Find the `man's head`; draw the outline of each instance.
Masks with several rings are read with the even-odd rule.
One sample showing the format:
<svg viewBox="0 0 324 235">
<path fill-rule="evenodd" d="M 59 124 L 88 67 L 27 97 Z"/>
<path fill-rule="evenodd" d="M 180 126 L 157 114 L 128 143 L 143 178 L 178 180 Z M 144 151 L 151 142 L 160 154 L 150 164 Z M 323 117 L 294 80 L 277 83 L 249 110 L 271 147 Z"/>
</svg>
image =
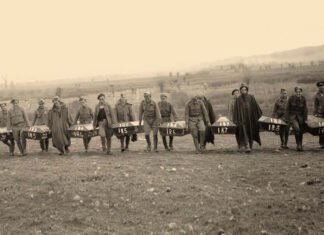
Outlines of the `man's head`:
<svg viewBox="0 0 324 235">
<path fill-rule="evenodd" d="M 120 103 L 122 104 L 126 104 L 127 103 L 127 99 L 125 95 L 123 94 L 121 94 L 120 99 Z"/>
<path fill-rule="evenodd" d="M 166 102 L 167 100 L 167 94 L 163 93 L 160 95 L 160 97 L 162 102 Z"/>
<path fill-rule="evenodd" d="M 151 99 L 151 93 L 149 92 L 144 92 L 144 98 L 146 101 L 150 101 Z"/>
<path fill-rule="evenodd" d="M 19 102 L 19 100 L 15 98 L 13 98 L 10 103 L 11 103 L 13 107 L 14 107 L 18 106 Z"/>
<path fill-rule="evenodd" d="M 284 99 L 288 97 L 287 96 L 288 94 L 286 89 L 282 88 L 280 91 L 280 97 Z"/>
<path fill-rule="evenodd" d="M 5 103 L 0 103 L 0 107 L 2 111 L 7 111 L 7 104 Z"/>
<path fill-rule="evenodd" d="M 240 94 L 238 89 L 234 89 L 232 92 L 232 96 L 233 98 L 237 98 L 239 95 Z"/>
<path fill-rule="evenodd" d="M 53 97 L 52 101 L 54 105 L 54 106 L 59 107 L 61 105 L 60 102 L 60 97 L 58 96 L 54 96 L 56 97 Z"/>
<path fill-rule="evenodd" d="M 301 97 L 302 93 L 302 91 L 303 91 L 301 87 L 295 87 L 295 89 L 294 90 L 297 97 Z"/>
<path fill-rule="evenodd" d="M 45 103 L 43 99 L 39 100 L 38 104 L 39 106 L 39 108 L 44 108 Z"/>
<path fill-rule="evenodd" d="M 317 84 L 316 84 L 319 90 L 319 91 L 324 92 L 324 81 L 319 81 L 321 82 L 317 82 Z"/>
<path fill-rule="evenodd" d="M 87 102 L 86 98 L 82 97 L 81 98 L 80 96 L 79 101 L 81 105 L 81 106 L 85 106 L 86 104 L 86 100 Z"/>
<path fill-rule="evenodd" d="M 98 99 L 100 104 L 104 104 L 105 102 L 105 95 L 102 93 L 98 95 L 97 98 Z"/>
<path fill-rule="evenodd" d="M 249 89 L 247 85 L 248 84 L 242 83 L 240 87 L 240 93 L 244 95 L 246 95 L 247 94 Z"/>
</svg>

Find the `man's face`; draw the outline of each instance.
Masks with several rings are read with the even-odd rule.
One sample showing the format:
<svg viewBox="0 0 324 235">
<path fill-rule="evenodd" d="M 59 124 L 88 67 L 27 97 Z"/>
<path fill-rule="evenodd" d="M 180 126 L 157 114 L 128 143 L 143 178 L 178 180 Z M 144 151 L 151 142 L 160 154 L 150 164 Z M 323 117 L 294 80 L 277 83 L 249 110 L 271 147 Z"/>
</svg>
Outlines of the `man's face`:
<svg viewBox="0 0 324 235">
<path fill-rule="evenodd" d="M 282 91 L 281 94 L 281 98 L 287 98 L 288 94 L 287 91 Z"/>
<path fill-rule="evenodd" d="M 39 108 L 42 108 L 40 109 L 44 108 L 44 104 L 43 103 L 39 103 Z"/>
<path fill-rule="evenodd" d="M 241 94 L 247 94 L 247 92 L 248 92 L 246 87 L 242 87 L 240 91 L 241 91 Z"/>
<path fill-rule="evenodd" d="M 235 91 L 233 94 L 233 97 L 236 98 L 239 96 L 239 91 Z"/>
<path fill-rule="evenodd" d="M 319 87 L 319 91 L 324 92 L 324 85 L 323 85 Z"/>
<path fill-rule="evenodd" d="M 81 106 L 85 106 L 86 104 L 86 102 L 83 98 L 80 102 Z"/>
<path fill-rule="evenodd" d="M 297 97 L 301 97 L 302 93 L 303 92 L 299 89 L 297 89 L 296 92 Z"/>
<path fill-rule="evenodd" d="M 2 105 L 0 106 L 2 111 L 7 111 L 7 106 L 6 105 Z"/>
<path fill-rule="evenodd" d="M 102 104 L 106 103 L 105 102 L 105 98 L 106 97 L 102 96 L 99 98 L 99 102 Z"/>
<path fill-rule="evenodd" d="M 14 107 L 17 107 L 19 103 L 17 100 L 14 100 L 12 103 L 13 108 Z"/>
<path fill-rule="evenodd" d="M 166 102 L 167 101 L 167 97 L 165 96 L 161 96 L 161 100 L 162 102 Z"/>
<path fill-rule="evenodd" d="M 144 96 L 144 97 L 146 101 L 150 101 L 151 99 L 151 95 L 148 95 Z"/>
</svg>

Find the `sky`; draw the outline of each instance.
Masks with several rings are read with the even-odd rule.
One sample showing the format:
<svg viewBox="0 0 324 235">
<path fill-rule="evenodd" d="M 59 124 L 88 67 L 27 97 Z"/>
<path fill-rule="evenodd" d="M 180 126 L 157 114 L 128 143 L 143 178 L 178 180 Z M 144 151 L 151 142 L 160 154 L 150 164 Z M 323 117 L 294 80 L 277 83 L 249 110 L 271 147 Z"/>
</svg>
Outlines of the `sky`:
<svg viewBox="0 0 324 235">
<path fill-rule="evenodd" d="M 236 0 L 128 0 L 57 0 L 53 1 L 47 0 L 0 0 L 0 75 L 14 81 L 55 79 L 120 74 L 143 74 L 173 71 L 185 72 L 185 70 L 203 63 L 207 63 L 234 56 L 245 56 L 275 52 L 294 48 L 324 44 L 324 1 L 320 0 Z"/>
</svg>

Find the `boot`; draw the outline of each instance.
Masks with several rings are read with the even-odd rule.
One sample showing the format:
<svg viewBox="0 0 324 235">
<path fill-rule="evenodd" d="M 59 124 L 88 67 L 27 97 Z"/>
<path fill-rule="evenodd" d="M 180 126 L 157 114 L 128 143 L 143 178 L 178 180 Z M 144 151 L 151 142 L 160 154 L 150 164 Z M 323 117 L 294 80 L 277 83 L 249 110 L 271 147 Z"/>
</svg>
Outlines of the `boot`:
<svg viewBox="0 0 324 235">
<path fill-rule="evenodd" d="M 284 133 L 282 131 L 281 129 L 279 133 L 280 135 L 281 146 L 280 146 L 283 150 L 285 145 L 284 142 Z"/>
<path fill-rule="evenodd" d="M 129 144 L 130 140 L 130 136 L 127 135 L 126 138 L 126 142 L 125 151 L 128 151 Z"/>
<path fill-rule="evenodd" d="M 44 152 L 45 150 L 45 146 L 44 148 L 45 143 L 43 139 L 41 139 L 40 142 L 41 151 Z"/>
<path fill-rule="evenodd" d="M 162 136 L 163 144 L 166 151 L 170 151 L 167 144 L 166 136 Z"/>
<path fill-rule="evenodd" d="M 105 152 L 107 151 L 106 144 L 106 138 L 105 137 L 101 137 L 102 151 Z"/>
<path fill-rule="evenodd" d="M 150 135 L 145 135 L 145 138 L 147 143 L 147 147 L 146 151 L 149 152 L 151 151 L 151 144 Z"/>
<path fill-rule="evenodd" d="M 300 151 L 304 151 L 303 146 L 303 133 L 301 133 L 299 137 L 300 149 Z"/>
<path fill-rule="evenodd" d="M 65 153 L 69 153 L 70 151 L 69 150 L 69 146 L 65 146 Z"/>
<path fill-rule="evenodd" d="M 154 135 L 154 151 L 157 152 L 158 152 L 158 135 Z"/>
<path fill-rule="evenodd" d="M 48 152 L 49 143 L 49 139 L 47 139 L 49 138 L 45 139 L 45 151 Z"/>
<path fill-rule="evenodd" d="M 10 155 L 10 156 L 14 156 L 15 147 L 15 143 L 12 139 L 12 141 L 9 142 L 11 142 L 9 147 Z"/>
<path fill-rule="evenodd" d="M 173 136 L 170 136 L 169 139 L 169 148 L 171 152 L 173 149 Z"/>
<path fill-rule="evenodd" d="M 88 150 L 88 138 L 84 137 L 83 139 L 84 149 L 85 147 L 85 152 L 89 151 Z"/>
<path fill-rule="evenodd" d="M 111 148 L 111 137 L 108 137 L 107 140 L 107 155 L 112 155 Z"/>
<path fill-rule="evenodd" d="M 295 134 L 296 146 L 297 144 L 296 150 L 299 151 L 300 151 L 299 140 L 299 134 Z"/>
<path fill-rule="evenodd" d="M 284 147 L 285 149 L 289 149 L 288 145 L 289 133 L 289 128 L 285 130 L 284 141 Z"/>
<path fill-rule="evenodd" d="M 201 152 L 205 152 L 206 148 L 205 147 L 205 132 L 204 131 L 200 131 L 200 140 Z"/>
<path fill-rule="evenodd" d="M 121 137 L 120 141 L 121 145 L 121 152 L 124 152 L 125 151 L 124 142 L 124 138 L 126 137 Z"/>
</svg>

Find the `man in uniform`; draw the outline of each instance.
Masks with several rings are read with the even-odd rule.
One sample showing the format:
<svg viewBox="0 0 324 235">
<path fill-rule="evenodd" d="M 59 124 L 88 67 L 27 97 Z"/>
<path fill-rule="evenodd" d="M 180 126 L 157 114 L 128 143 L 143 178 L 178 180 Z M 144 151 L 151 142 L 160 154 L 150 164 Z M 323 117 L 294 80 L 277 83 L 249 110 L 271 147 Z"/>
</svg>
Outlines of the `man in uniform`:
<svg viewBox="0 0 324 235">
<path fill-rule="evenodd" d="M 276 100 L 273 111 L 272 116 L 273 118 L 282 119 L 285 121 L 285 115 L 286 107 L 288 99 L 287 97 L 287 93 L 286 89 L 281 89 L 280 93 L 280 97 Z M 288 125 L 286 126 L 281 126 L 279 130 L 279 132 L 281 143 L 281 148 L 284 149 L 288 149 L 289 147 L 287 146 L 289 135 L 290 126 Z"/>
<path fill-rule="evenodd" d="M 240 96 L 240 92 L 239 89 L 233 89 L 231 95 L 232 93 L 232 99 L 229 104 L 228 117 L 231 120 L 233 120 L 234 106 L 236 99 Z M 235 134 L 236 141 L 238 146 L 239 146 L 239 140 L 238 129 Z"/>
<path fill-rule="evenodd" d="M 186 104 L 185 109 L 185 115 L 186 129 L 189 129 L 193 138 L 194 146 L 195 144 L 196 154 L 198 154 L 204 152 L 205 150 L 204 141 L 205 143 L 205 134 L 206 128 L 205 123 L 206 121 L 206 125 L 210 127 L 211 125 L 208 114 L 203 102 L 197 98 L 199 96 L 195 96 Z M 199 136 L 200 138 L 200 144 L 199 141 Z"/>
<path fill-rule="evenodd" d="M 36 110 L 34 115 L 33 126 L 38 125 L 36 126 L 44 125 L 48 126 L 48 111 L 45 107 L 44 105 L 45 103 L 43 99 L 42 99 L 38 102 L 39 106 L 37 110 Z M 40 141 L 40 145 L 42 152 L 48 152 L 49 139 L 47 138 L 45 139 L 41 139 Z"/>
<path fill-rule="evenodd" d="M 120 98 L 115 106 L 117 123 L 118 122 L 128 122 L 135 121 L 135 116 L 133 111 L 132 104 L 128 103 L 127 98 L 126 99 L 125 95 L 121 94 L 121 98 Z M 128 151 L 128 149 L 130 141 L 130 135 L 127 135 L 120 137 L 121 148 L 121 152 Z"/>
<path fill-rule="evenodd" d="M 8 112 L 7 108 L 7 104 L 5 103 L 1 103 L 0 105 L 1 109 L 0 114 L 0 128 L 7 128 Z M 7 135 L 6 139 L 2 141 L 3 143 L 9 147 L 10 156 L 14 156 L 15 144 L 14 140 L 12 135 Z"/>
<path fill-rule="evenodd" d="M 161 121 L 161 114 L 158 105 L 151 99 L 151 95 L 150 92 L 145 92 L 144 95 L 144 100 L 140 103 L 139 110 L 139 124 L 140 126 L 143 119 L 144 121 L 144 128 L 145 136 L 147 143 L 147 151 L 150 152 L 151 150 L 151 145 L 150 134 L 151 130 L 153 131 L 154 141 L 154 151 L 158 153 L 158 128 Z"/>
<path fill-rule="evenodd" d="M 285 118 L 290 122 L 288 123 L 292 126 L 295 133 L 295 137 L 297 146 L 297 151 L 303 151 L 303 134 L 305 130 L 305 123 L 307 120 L 308 111 L 306 99 L 302 94 L 303 89 L 299 87 L 295 87 L 295 94 L 289 97 L 286 108 Z"/>
<path fill-rule="evenodd" d="M 26 150 L 26 140 L 23 136 L 22 133 L 22 129 L 30 126 L 29 121 L 27 115 L 25 111 L 22 107 L 19 106 L 19 100 L 17 99 L 12 99 L 11 101 L 12 107 L 13 108 L 8 111 L 8 119 L 7 126 L 8 130 L 12 130 L 13 136 L 15 140 L 20 152 L 22 156 L 26 156 L 27 155 Z"/>
<path fill-rule="evenodd" d="M 81 106 L 78 111 L 75 117 L 74 122 L 75 126 L 78 122 L 81 124 L 91 124 L 93 120 L 94 117 L 92 109 L 87 105 L 86 100 L 87 102 L 86 98 L 82 97 L 80 97 L 79 100 Z M 85 135 L 84 137 L 83 135 L 83 145 L 84 143 L 85 152 L 89 152 L 88 151 L 89 144 L 91 140 L 91 136 L 89 136 Z"/>
<path fill-rule="evenodd" d="M 316 95 L 315 94 L 314 105 L 314 115 L 321 118 L 324 118 L 324 81 L 319 81 L 321 82 L 317 82 L 318 91 Z M 324 149 L 324 135 L 320 135 L 319 138 L 320 149 Z"/>
<path fill-rule="evenodd" d="M 161 121 L 162 123 L 166 122 L 170 122 L 172 121 L 171 116 L 172 116 L 174 122 L 178 121 L 177 120 L 176 112 L 175 111 L 173 105 L 169 102 L 167 100 L 167 94 L 163 93 L 160 96 L 161 100 L 158 104 L 160 111 L 162 120 Z M 169 136 L 169 147 L 167 141 L 166 136 L 162 136 L 163 143 L 166 151 L 170 151 L 173 150 L 173 136 Z"/>
</svg>

